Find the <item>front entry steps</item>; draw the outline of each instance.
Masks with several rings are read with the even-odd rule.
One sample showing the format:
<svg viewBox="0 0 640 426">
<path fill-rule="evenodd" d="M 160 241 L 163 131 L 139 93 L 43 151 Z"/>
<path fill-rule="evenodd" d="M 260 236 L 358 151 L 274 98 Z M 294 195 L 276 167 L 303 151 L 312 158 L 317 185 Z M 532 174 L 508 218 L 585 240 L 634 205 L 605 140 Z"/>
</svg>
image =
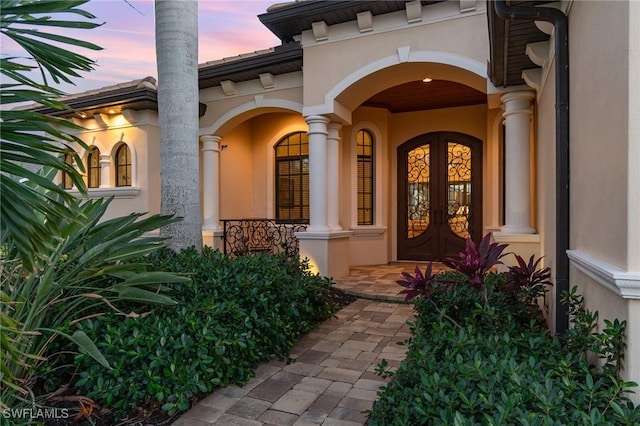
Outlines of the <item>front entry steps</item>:
<svg viewBox="0 0 640 426">
<path fill-rule="evenodd" d="M 351 267 L 349 275 L 343 278 L 334 280 L 337 288 L 348 294 L 361 298 L 373 300 L 380 300 L 398 302 L 403 302 L 405 296 L 397 294 L 404 288 L 395 283 L 401 278 L 401 273 L 406 272 L 413 275 L 417 265 L 423 273 L 429 263 L 407 261 L 409 262 L 394 262 L 384 265 L 358 266 Z M 435 274 L 450 269 L 440 263 L 433 262 L 433 266 L 432 273 Z"/>
</svg>

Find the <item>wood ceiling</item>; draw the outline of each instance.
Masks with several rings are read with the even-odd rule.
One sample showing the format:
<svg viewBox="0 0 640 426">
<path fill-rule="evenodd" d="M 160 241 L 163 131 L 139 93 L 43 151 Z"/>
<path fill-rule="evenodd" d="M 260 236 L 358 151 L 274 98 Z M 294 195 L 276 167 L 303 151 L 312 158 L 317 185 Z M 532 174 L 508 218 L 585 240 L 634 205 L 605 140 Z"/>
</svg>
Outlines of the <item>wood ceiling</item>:
<svg viewBox="0 0 640 426">
<path fill-rule="evenodd" d="M 486 94 L 462 84 L 444 80 L 434 80 L 428 83 L 420 81 L 413 81 L 390 88 L 378 93 L 364 102 L 361 106 L 384 108 L 392 113 L 396 113 L 474 105 L 483 104 L 487 101 Z"/>
</svg>

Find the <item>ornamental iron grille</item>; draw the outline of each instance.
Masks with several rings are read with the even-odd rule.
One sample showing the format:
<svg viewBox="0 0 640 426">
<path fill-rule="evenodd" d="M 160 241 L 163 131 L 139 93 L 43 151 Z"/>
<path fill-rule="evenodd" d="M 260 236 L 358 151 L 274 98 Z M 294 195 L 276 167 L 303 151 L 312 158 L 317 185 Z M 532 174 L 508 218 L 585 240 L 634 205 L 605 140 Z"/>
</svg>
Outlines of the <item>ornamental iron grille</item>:
<svg viewBox="0 0 640 426">
<path fill-rule="evenodd" d="M 223 225 L 224 253 L 234 256 L 248 255 L 262 252 L 273 253 L 286 253 L 287 256 L 292 257 L 297 256 L 299 252 L 299 242 L 294 233 L 305 231 L 307 227 L 307 223 L 280 223 L 277 221 L 269 219 L 228 219 L 221 221 Z"/>
<path fill-rule="evenodd" d="M 407 175 L 407 207 L 408 211 L 407 218 L 407 238 L 415 238 L 424 232 L 429 227 L 431 210 L 430 199 L 430 145 L 424 145 L 411 150 L 407 155 L 407 162 L 408 166 Z"/>
<path fill-rule="evenodd" d="M 469 238 L 471 234 L 470 216 L 473 212 L 469 208 L 471 201 L 471 162 L 472 156 L 470 147 L 454 142 L 447 142 L 447 209 L 434 212 L 440 215 L 440 220 L 447 223 L 451 231 L 458 236 L 465 239 Z M 430 185 L 431 174 L 430 161 L 430 145 L 426 144 L 409 151 L 407 156 L 408 168 L 407 172 L 408 190 L 407 198 L 408 202 L 407 227 L 407 238 L 414 238 L 420 235 L 428 228 L 432 211 Z"/>
<path fill-rule="evenodd" d="M 472 233 L 470 216 L 474 211 L 468 207 L 471 205 L 471 189 L 472 191 L 471 173 L 472 155 L 470 147 L 454 142 L 448 142 L 448 168 L 447 183 L 448 193 L 447 222 L 451 230 L 460 237 L 465 239 L 470 238 Z"/>
<path fill-rule="evenodd" d="M 482 141 L 471 136 L 453 132 L 436 132 L 418 136 L 398 146 L 398 258 L 404 260 L 438 260 L 456 255 L 464 249 L 465 239 L 470 238 L 477 239 L 482 227 L 482 195 L 481 191 L 482 177 L 481 160 Z"/>
</svg>

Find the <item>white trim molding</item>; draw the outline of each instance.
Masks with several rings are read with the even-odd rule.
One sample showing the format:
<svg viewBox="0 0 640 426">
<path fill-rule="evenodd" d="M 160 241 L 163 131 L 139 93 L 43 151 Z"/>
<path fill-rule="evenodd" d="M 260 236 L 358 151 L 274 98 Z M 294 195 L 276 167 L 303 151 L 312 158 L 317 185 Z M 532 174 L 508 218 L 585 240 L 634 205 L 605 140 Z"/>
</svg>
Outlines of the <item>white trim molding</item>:
<svg viewBox="0 0 640 426">
<path fill-rule="evenodd" d="M 487 228 L 486 232 L 492 232 L 494 240 L 499 243 L 540 243 L 540 234 L 513 234 L 496 231 L 494 231 L 491 229 Z"/>
<path fill-rule="evenodd" d="M 631 299 L 640 299 L 640 272 L 628 271 L 623 270 L 606 262 L 597 259 L 579 250 L 568 250 L 567 254 L 572 264 L 579 270 L 600 284 L 624 298 Z"/>
<path fill-rule="evenodd" d="M 362 225 L 355 227 L 351 228 L 354 237 L 370 237 L 377 236 L 381 235 L 385 233 L 387 228 L 384 226 L 379 226 Z"/>
<path fill-rule="evenodd" d="M 353 235 L 353 231 L 340 230 L 342 231 L 305 231 L 295 232 L 294 235 L 300 240 L 329 240 L 349 238 Z"/>
<path fill-rule="evenodd" d="M 137 187 L 127 186 L 121 187 L 95 188 L 87 188 L 88 198 L 92 199 L 109 197 L 113 196 L 115 198 L 135 198 L 139 195 L 141 188 Z M 76 198 L 84 198 L 77 189 L 71 189 L 66 191 L 72 195 Z"/>
</svg>

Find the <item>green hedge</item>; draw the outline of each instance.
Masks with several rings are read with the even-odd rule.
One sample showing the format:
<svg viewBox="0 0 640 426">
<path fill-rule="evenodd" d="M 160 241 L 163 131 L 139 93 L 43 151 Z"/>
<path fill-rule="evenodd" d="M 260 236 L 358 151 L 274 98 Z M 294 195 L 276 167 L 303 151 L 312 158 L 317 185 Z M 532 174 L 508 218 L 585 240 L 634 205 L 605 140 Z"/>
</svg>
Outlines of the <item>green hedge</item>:
<svg viewBox="0 0 640 426">
<path fill-rule="evenodd" d="M 408 342 L 407 356 L 387 386 L 381 390 L 370 414 L 369 425 L 613 425 L 640 425 L 640 408 L 635 408 L 623 393 L 635 384 L 625 383 L 608 373 L 617 368 L 596 369 L 587 362 L 588 356 L 579 342 L 602 342 L 603 338 L 589 338 L 571 332 L 564 340 L 550 336 L 538 310 L 517 302 L 516 298 L 501 290 L 504 278 L 494 273 L 487 278 L 487 298 L 479 291 L 464 283 L 443 290 L 436 282 L 432 286 L 432 298 L 420 297 L 415 303 L 416 320 L 411 326 L 413 336 Z M 460 280 L 460 275 L 451 274 L 440 281 Z M 381 375 L 392 375 L 380 365 Z M 598 353 L 592 344 L 590 349 Z"/>
<path fill-rule="evenodd" d="M 193 280 L 187 284 L 169 286 L 165 294 L 180 302 L 175 306 L 156 309 L 137 318 L 125 318 L 114 313 L 81 322 L 76 326 L 83 330 L 94 340 L 111 365 L 111 370 L 106 370 L 85 354 L 77 354 L 72 362 L 78 369 L 79 379 L 74 383 L 80 393 L 92 399 L 102 406 L 116 409 L 121 417 L 135 407 L 159 405 L 170 414 L 188 409 L 195 397 L 232 383 L 242 384 L 253 376 L 252 368 L 259 362 L 275 358 L 285 358 L 300 335 L 310 330 L 313 325 L 330 317 L 339 307 L 331 295 L 331 281 L 309 272 L 307 264 L 284 256 L 258 255 L 232 259 L 206 247 L 201 255 L 192 248 L 179 254 L 166 251 L 149 259 L 152 270 L 164 270 L 187 274 Z M 48 375 L 50 382 L 60 381 L 54 357 L 47 367 L 52 371 Z"/>
</svg>

